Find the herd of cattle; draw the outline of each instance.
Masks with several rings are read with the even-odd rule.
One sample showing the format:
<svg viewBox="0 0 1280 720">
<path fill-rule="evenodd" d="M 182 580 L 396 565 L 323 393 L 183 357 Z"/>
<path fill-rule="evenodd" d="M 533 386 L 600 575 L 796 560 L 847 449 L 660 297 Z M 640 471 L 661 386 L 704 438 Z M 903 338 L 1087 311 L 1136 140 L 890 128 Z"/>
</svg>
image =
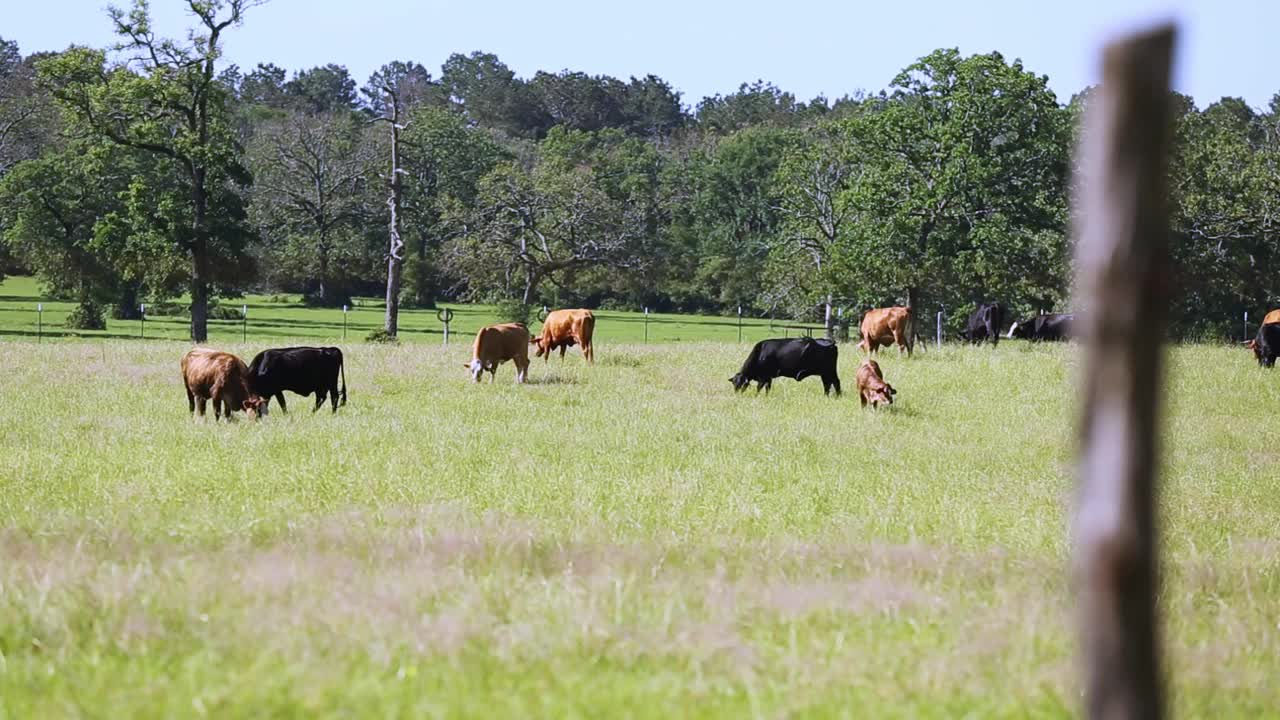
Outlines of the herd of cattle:
<svg viewBox="0 0 1280 720">
<path fill-rule="evenodd" d="M 190 412 L 205 416 L 207 402 L 212 400 L 216 420 L 241 410 L 253 419 L 268 414 L 270 400 L 275 397 L 282 412 L 287 412 L 284 391 L 315 396 L 315 412 L 329 399 L 333 412 L 347 401 L 343 352 L 335 347 L 294 347 L 264 350 L 247 365 L 233 354 L 206 348 L 194 348 L 181 359 L 181 370 Z M 548 314 L 538 335 L 533 337 L 524 323 L 509 323 L 487 326 L 478 331 L 472 347 L 472 359 L 464 364 L 474 382 L 479 382 L 487 370 L 493 383 L 498 366 L 510 360 L 515 366 L 517 384 L 527 381 L 530 345 L 544 361 L 558 348 L 562 360 L 568 347 L 579 346 L 587 363 L 594 363 L 592 340 L 596 320 L 590 309 L 557 310 Z M 753 346 L 739 372 L 729 379 L 736 391 L 744 391 L 753 381 L 768 394 L 774 379 L 786 377 L 799 381 L 811 376 L 821 377 L 825 394 L 841 394 L 837 344 L 827 339 L 802 337 L 762 340 Z M 1035 341 L 1060 341 L 1072 338 L 1073 314 L 1043 314 L 1013 323 L 1005 334 L 1006 309 L 999 303 L 984 303 L 971 314 L 960 336 L 968 342 L 997 344 L 1001 335 Z M 890 307 L 869 310 L 861 320 L 859 348 L 872 356 L 882 347 L 895 346 L 911 355 L 917 335 L 910 307 Z M 855 378 L 862 406 L 891 405 L 897 391 L 886 382 L 878 362 L 868 357 L 859 365 Z M 1255 339 L 1246 343 L 1262 366 L 1273 367 L 1280 352 L 1280 309 L 1267 313 Z"/>
</svg>

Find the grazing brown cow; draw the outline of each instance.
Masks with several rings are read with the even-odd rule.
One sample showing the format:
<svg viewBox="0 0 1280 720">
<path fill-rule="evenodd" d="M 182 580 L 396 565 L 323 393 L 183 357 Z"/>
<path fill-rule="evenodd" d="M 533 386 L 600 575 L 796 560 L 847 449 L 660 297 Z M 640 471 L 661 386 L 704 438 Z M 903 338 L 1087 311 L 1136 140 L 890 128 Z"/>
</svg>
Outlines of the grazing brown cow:
<svg viewBox="0 0 1280 720">
<path fill-rule="evenodd" d="M 856 380 L 862 408 L 870 402 L 877 410 L 880 405 L 892 405 L 896 390 L 884 380 L 880 367 L 876 361 L 866 358 L 859 367 L 856 373 Z"/>
<path fill-rule="evenodd" d="M 588 363 L 593 364 L 594 358 L 592 343 L 594 324 L 594 314 L 588 309 L 563 309 L 550 312 L 543 323 L 540 335 L 531 339 L 530 343 L 536 346 L 535 357 L 540 356 L 544 357 L 544 362 L 548 360 L 552 351 L 559 348 L 562 361 L 567 347 L 577 344 L 581 347 L 584 357 Z"/>
<path fill-rule="evenodd" d="M 473 346 L 473 359 L 464 365 L 469 371 L 474 381 L 479 383 L 484 370 L 490 371 L 492 383 L 496 374 L 496 368 L 502 363 L 512 359 L 516 368 L 516 383 L 526 382 L 529 363 L 528 348 L 530 341 L 528 327 L 519 323 L 509 323 L 485 327 L 478 331 Z"/>
<path fill-rule="evenodd" d="M 1280 324 L 1280 309 L 1276 309 L 1268 312 L 1265 316 L 1262 323 L 1263 325 L 1272 324 Z"/>
<path fill-rule="evenodd" d="M 195 413 L 198 408 L 200 418 L 206 415 L 206 402 L 212 398 L 216 421 L 224 416 L 230 422 L 233 412 L 243 410 L 249 418 L 255 420 L 268 413 L 265 401 L 250 389 L 248 368 L 243 361 L 233 354 L 205 348 L 194 348 L 182 357 L 181 369 L 190 412 Z"/>
<path fill-rule="evenodd" d="M 858 347 L 872 353 L 877 353 L 879 347 L 898 344 L 900 353 L 904 348 L 910 357 L 914 346 L 914 324 L 910 307 L 890 307 L 869 310 L 863 317 L 860 328 L 862 337 Z"/>
</svg>

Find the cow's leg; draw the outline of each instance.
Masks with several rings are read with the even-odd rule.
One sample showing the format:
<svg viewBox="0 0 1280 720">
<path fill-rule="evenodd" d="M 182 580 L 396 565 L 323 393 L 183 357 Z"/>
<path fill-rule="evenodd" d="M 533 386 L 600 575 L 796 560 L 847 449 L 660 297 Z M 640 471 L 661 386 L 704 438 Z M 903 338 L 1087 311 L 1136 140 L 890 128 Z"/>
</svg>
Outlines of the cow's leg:
<svg viewBox="0 0 1280 720">
<path fill-rule="evenodd" d="M 221 393 L 213 394 L 212 401 L 215 417 L 215 423 L 221 419 L 223 405 Z"/>
<path fill-rule="evenodd" d="M 824 394 L 830 394 L 830 390 L 834 389 L 837 397 L 841 396 L 841 387 L 838 377 L 832 375 L 823 377 L 824 389 Z"/>
<path fill-rule="evenodd" d="M 197 400 L 197 405 L 198 413 L 199 417 L 203 418 L 206 414 L 207 404 L 208 401 L 206 397 L 200 396 Z"/>
<path fill-rule="evenodd" d="M 184 384 L 185 389 L 189 407 L 189 413 L 194 413 L 195 409 L 195 401 L 193 393 L 191 391 L 190 387 Z"/>
<path fill-rule="evenodd" d="M 275 397 L 279 403 L 280 407 L 282 413 L 287 414 L 287 410 L 285 398 L 282 391 L 275 394 Z"/>
<path fill-rule="evenodd" d="M 331 401 L 332 412 L 336 414 L 338 408 L 339 394 L 339 388 L 336 374 L 331 387 L 329 390 L 330 401 Z"/>
<path fill-rule="evenodd" d="M 865 392 L 860 392 L 860 401 L 861 407 L 865 408 L 867 404 L 867 400 Z"/>
<path fill-rule="evenodd" d="M 326 398 L 326 391 L 322 389 L 317 389 L 316 394 L 316 399 L 315 406 L 313 409 L 313 413 L 319 410 L 325 402 Z"/>
<path fill-rule="evenodd" d="M 560 357 L 563 363 L 566 353 L 568 345 L 560 345 Z"/>
</svg>

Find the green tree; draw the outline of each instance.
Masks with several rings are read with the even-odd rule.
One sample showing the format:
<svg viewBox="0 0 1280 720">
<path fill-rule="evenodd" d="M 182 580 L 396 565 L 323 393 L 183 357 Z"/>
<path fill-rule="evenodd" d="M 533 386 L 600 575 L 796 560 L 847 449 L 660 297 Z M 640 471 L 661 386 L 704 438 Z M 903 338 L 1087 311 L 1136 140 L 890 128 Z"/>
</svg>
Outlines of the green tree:
<svg viewBox="0 0 1280 720">
<path fill-rule="evenodd" d="M 121 172 L 121 158 L 108 147 L 87 147 L 78 143 L 60 151 L 47 153 L 40 158 L 19 163 L 0 180 L 0 239 L 40 280 L 53 296 L 71 299 L 79 304 L 72 316 L 72 326 L 93 329 L 106 327 L 103 306 L 118 299 L 122 282 L 121 274 L 96 242 L 95 228 L 100 218 L 115 210 L 118 204 L 117 196 L 128 185 L 129 177 Z"/>
<path fill-rule="evenodd" d="M 838 295 L 886 300 L 905 295 L 908 304 L 917 305 L 921 293 L 954 309 L 984 298 L 998 298 L 1018 306 L 1033 304 L 1037 299 L 1062 296 L 1066 283 L 1065 188 L 1069 138 L 1068 116 L 1047 86 L 1047 78 L 1025 71 L 1019 61 L 1008 63 L 997 53 L 963 57 L 955 50 L 939 50 L 911 65 L 893 80 L 891 94 L 839 123 L 860 167 L 854 181 L 835 200 L 852 208 L 859 218 L 832 258 L 830 281 Z"/>
<path fill-rule="evenodd" d="M 345 67 L 332 63 L 327 65 L 298 72 L 283 87 L 285 95 L 298 107 L 306 112 L 321 114 L 355 110 L 358 106 L 358 96 L 356 90 L 356 84 Z"/>
<path fill-rule="evenodd" d="M 75 48 L 40 63 L 39 69 L 57 99 L 79 120 L 99 135 L 121 145 L 159 156 L 177 166 L 186 199 L 184 226 L 171 239 L 190 261 L 191 335 L 196 342 L 206 341 L 209 298 L 214 273 L 212 228 L 215 220 L 231 220 L 234 214 L 221 214 L 211 207 L 211 199 L 249 182 L 249 177 L 239 162 L 227 108 L 228 89 L 216 78 L 225 30 L 240 23 L 253 0 L 187 0 L 188 8 L 200 24 L 184 43 L 158 38 L 153 32 L 146 0 L 136 0 L 130 11 L 114 8 L 108 11 L 128 60 L 108 66 L 102 51 Z"/>
<path fill-rule="evenodd" d="M 459 229 L 448 226 L 445 221 L 446 212 L 450 206 L 470 207 L 475 201 L 480 180 L 506 155 L 486 131 L 469 126 L 458 114 L 424 104 L 413 111 L 406 126 L 404 159 L 405 181 L 404 212 L 410 228 L 407 241 L 410 251 L 406 261 L 403 295 L 407 302 L 418 307 L 431 307 L 446 281 L 441 273 L 439 253 L 446 239 Z"/>
</svg>

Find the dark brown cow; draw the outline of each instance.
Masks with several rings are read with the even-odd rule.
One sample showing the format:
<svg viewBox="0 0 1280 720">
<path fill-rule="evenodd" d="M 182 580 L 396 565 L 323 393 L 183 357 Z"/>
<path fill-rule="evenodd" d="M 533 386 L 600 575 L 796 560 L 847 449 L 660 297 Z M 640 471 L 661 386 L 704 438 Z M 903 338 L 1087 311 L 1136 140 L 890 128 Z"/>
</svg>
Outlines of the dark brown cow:
<svg viewBox="0 0 1280 720">
<path fill-rule="evenodd" d="M 509 323 L 485 327 L 478 332 L 473 345 L 473 359 L 464 365 L 469 371 L 474 381 L 479 382 L 484 371 L 489 370 L 493 383 L 498 365 L 509 360 L 514 362 L 516 369 L 516 383 L 526 382 L 529 363 L 528 348 L 530 341 L 528 327 L 519 323 Z"/>
<path fill-rule="evenodd" d="M 865 359 L 859 367 L 856 373 L 856 381 L 860 397 L 861 404 L 864 408 L 869 401 L 876 410 L 881 405 L 891 405 L 896 391 L 892 386 L 885 382 L 879 365 L 875 360 Z"/>
<path fill-rule="evenodd" d="M 862 338 L 857 347 L 875 354 L 881 346 L 898 345 L 900 353 L 904 348 L 910 357 L 914 346 L 914 326 L 911 309 L 906 307 L 890 307 L 869 310 L 863 317 L 860 328 Z"/>
<path fill-rule="evenodd" d="M 248 366 L 235 355 L 207 348 L 194 348 L 183 356 L 180 365 L 190 411 L 205 417 L 207 400 L 212 400 L 216 420 L 225 416 L 229 422 L 234 412 L 243 410 L 251 420 L 267 414 L 266 402 L 250 389 Z"/>
<path fill-rule="evenodd" d="M 551 312 L 544 321 L 539 336 L 533 338 L 529 341 L 536 347 L 535 357 L 540 356 L 544 357 L 544 362 L 548 359 L 552 351 L 559 348 L 562 361 L 567 347 L 577 344 L 581 347 L 584 357 L 589 364 L 593 364 L 594 360 L 592 341 L 594 326 L 594 316 L 592 311 L 584 309 L 562 309 Z"/>
</svg>

